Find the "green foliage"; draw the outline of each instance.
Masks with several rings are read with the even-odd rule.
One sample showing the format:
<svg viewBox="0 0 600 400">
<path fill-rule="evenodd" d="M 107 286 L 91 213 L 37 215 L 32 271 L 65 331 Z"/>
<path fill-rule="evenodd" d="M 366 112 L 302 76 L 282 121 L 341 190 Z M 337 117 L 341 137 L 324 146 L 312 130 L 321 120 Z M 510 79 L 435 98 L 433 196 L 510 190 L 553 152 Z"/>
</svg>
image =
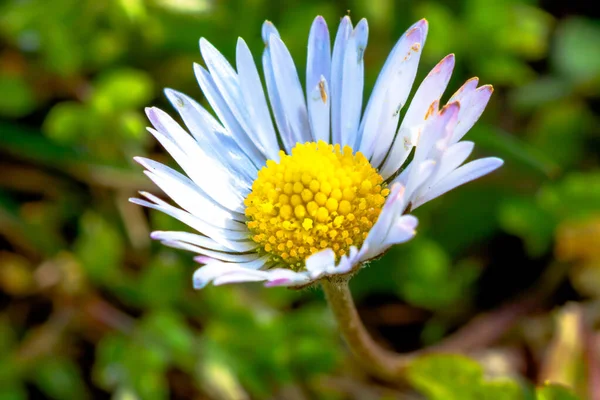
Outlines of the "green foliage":
<svg viewBox="0 0 600 400">
<path fill-rule="evenodd" d="M 549 384 L 537 389 L 536 394 L 537 395 L 536 400 L 577 400 L 579 399 L 572 391 L 565 387 L 559 385 L 553 384 Z"/>
<path fill-rule="evenodd" d="M 23 77 L 0 74 L 0 91 L 3 95 L 0 99 L 0 116 L 7 117 L 20 117 L 28 114 L 34 110 L 36 105 L 35 96 L 27 81 Z"/>
<path fill-rule="evenodd" d="M 464 291 L 470 287 L 478 274 L 477 269 L 467 262 L 453 267 L 447 253 L 436 242 L 428 240 L 417 240 L 406 248 L 408 249 L 395 259 L 401 260 L 402 264 L 398 266 L 397 272 L 393 277 L 398 286 L 398 293 L 410 303 L 423 307 L 433 309 L 438 309 L 455 303 L 464 296 Z M 438 288 L 433 292 L 431 288 Z"/>
<path fill-rule="evenodd" d="M 162 399 L 167 398 L 168 388 L 164 374 L 167 366 L 167 360 L 162 352 L 154 346 L 150 346 L 139 337 L 129 338 L 119 334 L 115 334 L 105 337 L 98 345 L 96 355 L 96 362 L 94 366 L 94 379 L 99 386 L 109 390 L 130 390 L 142 399 Z"/>
<path fill-rule="evenodd" d="M 600 83 L 600 28 L 597 23 L 584 18 L 573 17 L 563 21 L 559 27 L 559 33 L 557 36 L 556 50 L 552 59 L 556 68 L 585 93 L 590 93 L 599 87 Z"/>
<path fill-rule="evenodd" d="M 554 384 L 548 384 L 536 389 L 534 395 L 531 389 L 510 379 L 485 379 L 483 368 L 476 362 L 465 357 L 453 355 L 430 355 L 420 357 L 410 364 L 407 374 L 409 382 L 430 400 L 535 400 L 576 400 L 580 399 L 571 390 L 563 386 Z"/>
<path fill-rule="evenodd" d="M 36 383 L 40 389 L 44 391 L 48 397 L 55 399 L 84 399 L 89 398 L 89 394 L 81 376 L 77 365 L 72 360 L 53 357 L 38 362 L 35 378 Z"/>
<path fill-rule="evenodd" d="M 154 94 L 153 83 L 152 78 L 146 73 L 131 69 L 120 69 L 109 71 L 102 75 L 97 79 L 93 96 L 91 101 L 95 107 L 100 110 L 106 110 L 134 109 L 141 108 L 151 100 Z"/>
<path fill-rule="evenodd" d="M 101 284 L 110 284 L 117 281 L 122 272 L 120 268 L 123 250 L 122 245 L 122 238 L 116 230 L 110 225 L 99 215 L 92 213 L 87 213 L 82 216 L 80 223 L 81 233 L 76 243 L 74 249 L 76 254 L 81 261 L 86 274 L 91 280 Z"/>
<path fill-rule="evenodd" d="M 429 400 L 478 400 L 482 399 L 491 400 L 526 400 L 523 389 L 515 382 L 507 380 L 486 380 L 481 366 L 474 361 L 461 356 L 449 355 L 437 355 L 435 356 L 424 356 L 412 362 L 407 373 L 408 380 L 421 392 L 426 395 Z"/>
<path fill-rule="evenodd" d="M 499 218 L 501 225 L 505 231 L 522 238 L 530 255 L 538 257 L 547 252 L 551 246 L 557 222 L 553 215 L 539 206 L 534 199 L 528 198 L 512 198 L 505 201 L 500 210 Z"/>
</svg>

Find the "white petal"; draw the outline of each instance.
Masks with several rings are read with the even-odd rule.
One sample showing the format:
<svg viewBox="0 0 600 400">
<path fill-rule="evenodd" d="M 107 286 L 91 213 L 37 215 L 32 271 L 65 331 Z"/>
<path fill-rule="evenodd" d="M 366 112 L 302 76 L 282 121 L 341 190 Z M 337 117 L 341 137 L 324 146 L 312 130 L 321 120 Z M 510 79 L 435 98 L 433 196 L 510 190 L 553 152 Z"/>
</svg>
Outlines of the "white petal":
<svg viewBox="0 0 600 400">
<path fill-rule="evenodd" d="M 322 275 L 327 270 L 331 267 L 335 265 L 335 252 L 330 248 L 328 248 L 311 255 L 307 258 L 305 262 L 306 268 L 312 278 L 314 279 Z"/>
<path fill-rule="evenodd" d="M 311 28 L 308 41 L 307 63 L 306 72 L 306 94 L 309 116 L 313 139 L 329 142 L 329 109 L 328 94 L 323 85 L 330 81 L 331 61 L 331 49 L 329 33 L 325 20 L 320 16 L 315 18 Z M 327 118 L 323 118 L 324 113 L 321 104 L 326 105 Z M 313 115 L 317 112 L 317 116 Z M 315 94 L 315 87 L 317 91 Z"/>
<path fill-rule="evenodd" d="M 400 126 L 399 132 L 394 142 L 389 156 L 382 167 L 382 171 L 386 171 L 384 178 L 395 173 L 405 162 L 413 147 L 417 145 L 416 141 L 419 137 L 414 138 L 414 130 L 425 123 L 428 111 L 434 101 L 439 100 L 446 88 L 454 67 L 454 55 L 451 54 L 438 63 L 423 81 L 414 96 Z"/>
<path fill-rule="evenodd" d="M 410 170 L 411 172 L 407 182 L 406 183 L 406 189 L 405 194 L 407 201 L 412 204 L 414 197 L 414 195 L 418 190 L 429 178 L 433 173 L 437 163 L 433 160 L 427 160 L 417 164 L 411 163 Z"/>
<path fill-rule="evenodd" d="M 201 190 L 196 184 L 186 177 L 178 172 L 155 161 L 136 156 L 135 160 L 148 169 L 145 173 L 167 194 L 181 206 L 189 212 L 198 216 L 206 216 L 205 220 L 217 219 L 234 221 L 232 228 L 237 225 L 244 225 L 246 219 L 241 214 L 233 212 L 222 207 Z M 220 226 L 220 224 L 214 224 Z"/>
<path fill-rule="evenodd" d="M 232 272 L 215 278 L 212 283 L 216 286 L 227 284 L 249 282 L 260 282 L 266 280 L 264 271 L 242 271 Z"/>
<path fill-rule="evenodd" d="M 271 51 L 273 73 L 282 106 L 288 120 L 293 136 L 295 142 L 303 143 L 311 140 L 306 104 L 294 62 L 288 50 L 282 41 L 276 35 L 271 35 L 269 42 L 270 53 Z"/>
<path fill-rule="evenodd" d="M 206 265 L 196 270 L 193 276 L 193 280 L 194 288 L 199 289 L 203 288 L 209 283 L 219 277 L 222 276 L 233 273 L 247 273 L 249 280 L 256 280 L 252 277 L 264 275 L 264 271 L 256 271 L 264 265 L 268 258 L 267 256 L 247 263 L 231 263 L 223 262 L 207 257 L 201 256 L 196 258 L 197 261 Z"/>
<path fill-rule="evenodd" d="M 189 251 L 223 261 L 236 263 L 253 261 L 259 258 L 258 253 L 243 254 L 239 254 L 227 252 L 220 252 L 200 247 L 189 243 L 178 241 L 161 241 L 163 245 L 177 249 Z"/>
<path fill-rule="evenodd" d="M 150 234 L 152 239 L 162 241 L 176 241 L 185 242 L 216 251 L 227 252 L 231 251 L 231 250 L 208 237 L 188 232 L 174 231 L 155 231 Z"/>
<path fill-rule="evenodd" d="M 279 269 L 259 270 L 264 267 L 268 257 L 264 257 L 248 263 L 231 263 L 223 262 L 206 257 L 197 257 L 196 261 L 206 264 L 195 272 L 193 280 L 195 289 L 203 288 L 212 281 L 216 285 L 243 282 L 267 281 L 266 286 L 296 286 L 305 284 L 310 282 L 307 272 L 296 272 L 286 269 Z"/>
<path fill-rule="evenodd" d="M 195 75 L 204 95 L 217 115 L 222 124 L 231 132 L 238 142 L 240 146 L 246 153 L 256 167 L 260 168 L 264 165 L 266 160 L 264 154 L 259 150 L 251 139 L 248 133 L 240 123 L 232 111 L 224 98 L 210 73 L 200 65 L 195 63 L 194 68 Z"/>
<path fill-rule="evenodd" d="M 234 219 L 235 214 L 220 207 L 211 200 L 206 198 L 203 193 L 196 190 L 197 186 L 194 184 L 187 184 L 169 177 L 149 171 L 143 172 L 147 176 L 173 200 L 177 205 L 196 217 L 218 228 L 242 232 L 248 232 L 245 222 L 241 222 Z"/>
<path fill-rule="evenodd" d="M 199 146 L 189 134 L 169 115 L 159 108 L 153 107 L 149 107 L 145 109 L 148 118 L 156 130 L 162 134 L 172 145 L 176 149 L 185 154 L 192 152 L 191 154 L 194 155 L 193 151 L 195 151 Z M 164 148 L 168 151 L 170 149 Z M 175 161 L 179 161 L 176 158 Z"/>
<path fill-rule="evenodd" d="M 376 144 L 371 163 L 374 165 L 380 165 L 383 161 L 382 155 L 387 154 L 392 145 L 400 113 L 406 102 L 416 75 L 422 47 L 421 42 L 416 42 L 411 45 L 402 62 L 397 68 L 397 73 L 392 76 L 387 80 L 387 85 L 394 90 L 390 92 L 390 99 L 391 105 L 395 111 L 391 116 L 384 116 L 392 120 L 386 124 L 393 127 L 391 130 L 382 132 L 377 139 Z"/>
<path fill-rule="evenodd" d="M 414 161 L 419 162 L 427 158 L 431 158 L 437 161 L 441 155 L 441 152 L 445 150 L 452 135 L 457 122 L 459 113 L 461 108 L 459 102 L 452 102 L 443 107 L 438 114 L 431 118 L 431 123 L 425 125 L 424 129 L 420 137 L 418 146 L 415 151 Z"/>
<path fill-rule="evenodd" d="M 424 44 L 427 32 L 427 23 L 424 19 L 415 24 L 400 38 L 386 61 L 378 78 L 366 108 L 359 130 L 361 139 L 360 150 L 367 158 L 371 158 L 374 153 L 378 154 L 378 158 L 372 160 L 372 165 L 379 166 L 385 155 L 390 147 L 396 131 L 395 127 L 397 123 L 399 112 L 408 97 L 415 77 L 421 50 Z M 378 114 L 385 99 L 385 93 L 390 89 L 390 95 L 389 99 L 395 112 L 391 116 L 386 115 L 383 117 L 392 119 L 394 128 L 391 132 L 380 132 L 377 128 L 382 121 L 372 117 L 372 113 Z M 375 140 L 377 145 L 370 154 L 365 152 Z"/>
<path fill-rule="evenodd" d="M 177 181 L 181 184 L 187 185 L 195 191 L 199 195 L 203 197 L 208 201 L 212 202 L 212 205 L 207 206 L 210 208 L 214 206 L 218 207 L 222 211 L 217 211 L 220 215 L 229 217 L 229 218 L 240 222 L 245 223 L 246 219 L 245 214 L 232 211 L 223 206 L 214 200 L 207 194 L 194 182 L 184 175 L 164 165 L 153 160 L 141 157 L 134 157 L 134 160 L 151 172 L 169 179 Z"/>
<path fill-rule="evenodd" d="M 172 206 L 149 193 L 145 192 L 139 192 L 144 196 L 150 200 L 151 202 L 135 198 L 129 199 L 133 203 L 160 211 L 177 219 L 205 235 L 213 239 L 220 244 L 235 252 L 241 252 L 248 251 L 254 248 L 255 244 L 244 239 L 248 239 L 248 234 L 243 232 L 220 229 L 211 225 L 187 212 Z"/>
<path fill-rule="evenodd" d="M 436 184 L 461 165 L 468 157 L 471 153 L 474 146 L 473 142 L 465 141 L 461 141 L 450 146 L 444 153 L 441 158 L 436 171 L 429 180 L 428 185 L 432 186 Z"/>
<path fill-rule="evenodd" d="M 387 235 L 383 240 L 385 245 L 389 246 L 406 242 L 414 237 L 416 233 L 416 228 L 418 224 L 417 218 L 411 215 L 403 215 L 403 216 L 396 218 L 389 231 Z"/>
<path fill-rule="evenodd" d="M 191 187 L 174 180 L 153 173 L 148 171 L 143 172 L 179 206 L 196 217 L 218 228 L 244 232 L 248 232 L 246 225 L 232 218 L 232 214 L 215 205 L 212 201 L 207 199 Z"/>
<path fill-rule="evenodd" d="M 236 64 L 241 88 L 243 96 L 248 112 L 250 120 L 254 122 L 256 133 L 268 158 L 275 160 L 279 160 L 279 146 L 267 103 L 263 88 L 257 68 L 251 53 L 247 45 L 243 39 L 239 38 L 237 43 L 236 58 Z"/>
<path fill-rule="evenodd" d="M 455 170 L 428 191 L 423 198 L 418 199 L 413 205 L 413 209 L 463 184 L 478 178 L 491 172 L 500 167 L 504 163 L 501 159 L 493 157 L 488 158 L 479 159 L 466 164 Z"/>
<path fill-rule="evenodd" d="M 254 129 L 255 122 L 250 118 L 237 74 L 231 65 L 217 49 L 205 39 L 201 37 L 200 42 L 200 49 L 213 81 L 219 93 L 228 107 L 231 113 L 243 130 L 264 155 L 266 152 Z"/>
<path fill-rule="evenodd" d="M 360 253 L 355 246 L 351 246 L 349 250 L 349 254 L 343 255 L 337 265 L 334 265 L 326 272 L 330 275 L 345 274 L 360 266 L 360 258 L 367 248 L 362 248 Z"/>
<path fill-rule="evenodd" d="M 470 130 L 482 114 L 493 92 L 493 89 L 491 85 L 484 85 L 471 92 L 462 99 L 461 106 L 461 112 L 458 117 L 458 121 L 452 138 L 452 142 L 457 142 Z"/>
<path fill-rule="evenodd" d="M 439 100 L 443 94 L 451 77 L 455 63 L 455 58 L 452 53 L 440 61 L 430 72 L 419 86 L 402 121 L 402 125 L 410 126 L 417 125 L 422 123 L 430 106 L 435 100 Z"/>
<path fill-rule="evenodd" d="M 283 144 L 284 148 L 288 154 L 295 145 L 293 133 L 285 111 L 283 105 L 281 96 L 279 92 L 275 78 L 269 39 L 272 34 L 279 38 L 279 34 L 274 26 L 270 21 L 266 21 L 262 27 L 262 37 L 265 47 L 262 58 L 262 62 L 269 100 L 277 126 L 279 136 Z"/>
<path fill-rule="evenodd" d="M 243 203 L 243 196 L 240 194 L 247 192 L 246 187 L 241 187 L 216 166 L 211 163 L 207 158 L 198 158 L 192 161 L 192 159 L 175 147 L 159 132 L 152 129 L 147 129 L 163 146 L 204 193 L 210 194 L 210 197 L 223 206 L 233 211 L 240 213 L 244 212 Z M 213 170 L 210 177 L 200 171 Z"/>
<path fill-rule="evenodd" d="M 380 214 L 376 222 L 369 232 L 361 250 L 360 260 L 363 261 L 371 259 L 377 256 L 387 249 L 383 242 L 383 240 L 387 235 L 393 224 L 396 218 L 402 215 L 407 205 L 404 186 L 397 184 L 392 184 L 390 193 L 387 198 Z"/>
<path fill-rule="evenodd" d="M 166 114 L 156 109 L 147 109 L 148 116 L 158 130 L 148 129 L 163 146 L 193 181 L 208 195 L 221 205 L 233 211 L 244 213 L 243 199 L 248 190 L 248 180 L 233 171 L 225 167 L 219 162 L 209 158 L 191 137 L 176 123 Z M 168 121 L 172 125 L 165 125 Z M 204 171 L 211 171 L 209 175 Z"/>
<path fill-rule="evenodd" d="M 433 172 L 433 168 L 438 160 L 435 158 L 431 160 L 430 152 L 438 140 L 444 138 L 449 139 L 456 121 L 460 107 L 457 101 L 444 107 L 440 112 L 435 114 L 425 125 L 418 145 L 415 151 L 413 159 L 407 169 L 409 175 L 402 175 L 402 180 L 406 176 L 406 196 L 411 202 L 413 194 L 425 181 Z M 433 162 L 433 165 L 427 163 Z"/>
<path fill-rule="evenodd" d="M 312 134 L 316 142 L 322 140 L 329 144 L 330 140 L 330 94 L 328 84 L 324 77 L 323 77 L 310 93 L 307 99 Z"/>
<path fill-rule="evenodd" d="M 202 157 L 209 157 L 223 164 L 228 168 L 233 170 L 239 175 L 245 178 L 248 188 L 256 176 L 257 168 L 239 146 L 235 138 L 207 111 L 202 106 L 192 99 L 184 94 L 171 89 L 165 89 L 165 93 L 167 97 L 179 113 L 186 126 L 197 142 L 197 147 L 201 148 Z M 198 152 L 192 155 L 192 157 L 199 157 Z M 189 152 L 189 146 L 182 149 Z"/>
<path fill-rule="evenodd" d="M 452 102 L 457 101 L 461 102 L 464 98 L 467 95 L 476 89 L 479 81 L 477 77 L 473 77 L 466 81 L 451 97 L 448 102 Z"/>
<path fill-rule="evenodd" d="M 331 119 L 332 139 L 331 143 L 336 144 L 341 143 L 342 130 L 341 125 L 341 116 L 343 77 L 343 73 L 346 47 L 352 30 L 352 24 L 349 17 L 345 16 L 341 21 L 336 36 L 333 49 L 331 68 L 331 83 L 330 87 L 331 93 Z"/>
<path fill-rule="evenodd" d="M 307 88 L 317 85 L 322 76 L 329 82 L 331 66 L 331 50 L 329 32 L 325 21 L 322 16 L 317 16 L 313 23 L 309 34 L 307 59 L 306 78 Z"/>
<path fill-rule="evenodd" d="M 262 26 L 261 31 L 261 36 L 265 46 L 269 46 L 269 39 L 271 35 L 274 35 L 279 38 L 280 36 L 278 31 L 274 25 L 269 21 L 265 21 Z"/>
<path fill-rule="evenodd" d="M 281 286 L 287 286 L 291 287 L 295 286 L 304 285 L 310 282 L 311 280 L 306 271 L 296 272 L 287 269 L 283 269 L 271 269 L 265 272 L 268 274 L 267 277 L 268 282 L 264 284 L 268 287 Z"/>
<path fill-rule="evenodd" d="M 394 105 L 391 100 L 393 88 L 389 88 L 385 93 L 383 100 L 378 110 L 374 110 L 367 115 L 368 120 L 364 121 L 364 125 L 370 127 L 368 131 L 362 132 L 369 138 L 361 138 L 360 150 L 367 158 L 379 160 L 383 160 L 388 153 L 389 148 L 385 148 L 377 144 L 381 138 L 387 138 L 396 131 L 397 121 L 397 113 Z M 375 149 L 379 152 L 375 155 Z"/>
<path fill-rule="evenodd" d="M 362 19 L 357 25 L 350 36 L 347 43 L 344 58 L 342 88 L 341 110 L 340 114 L 341 142 L 342 147 L 346 145 L 356 148 L 357 137 L 363 98 L 364 72 L 364 62 L 363 58 L 367 43 L 368 37 L 368 26 L 366 20 Z"/>
</svg>

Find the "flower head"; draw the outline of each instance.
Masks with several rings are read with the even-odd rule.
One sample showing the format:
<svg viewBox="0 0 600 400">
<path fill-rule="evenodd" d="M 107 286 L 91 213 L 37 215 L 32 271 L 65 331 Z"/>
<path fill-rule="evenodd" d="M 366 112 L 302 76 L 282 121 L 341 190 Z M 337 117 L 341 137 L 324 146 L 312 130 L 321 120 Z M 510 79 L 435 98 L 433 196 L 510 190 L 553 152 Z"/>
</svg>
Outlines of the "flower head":
<svg viewBox="0 0 600 400">
<path fill-rule="evenodd" d="M 441 109 L 439 102 L 453 71 L 454 55 L 446 56 L 421 83 L 400 122 L 400 114 L 409 96 L 428 29 L 425 19 L 416 23 L 399 39 L 382 69 L 362 116 L 364 60 L 369 28 L 364 18 L 354 28 L 348 16 L 342 19 L 332 48 L 325 19 L 317 16 L 309 33 L 305 93 L 302 88 L 293 60 L 272 23 L 263 24 L 262 36 L 266 46 L 262 58 L 267 95 L 247 44 L 239 38 L 236 51 L 236 69 L 204 38 L 199 46 L 207 68 L 194 64 L 197 79 L 218 120 L 191 98 L 170 89 L 165 93 L 180 115 L 188 131 L 164 112 L 153 107 L 146 111 L 153 126 L 149 130 L 183 169 L 187 176 L 157 162 L 139 157 L 135 159 L 146 168 L 145 174 L 179 205 L 175 207 L 146 192 L 132 202 L 170 214 L 199 233 L 154 231 L 151 236 L 169 246 L 199 253 L 196 260 L 204 265 L 194 274 L 194 285 L 199 289 L 208 283 L 221 284 L 246 281 L 266 281 L 266 285 L 304 286 L 326 276 L 354 273 L 365 261 L 378 257 L 391 246 L 413 238 L 418 219 L 405 213 L 454 188 L 488 173 L 502 165 L 500 158 L 484 158 L 462 165 L 473 149 L 473 142 L 460 141 L 482 113 L 493 91 L 490 85 L 479 86 L 476 77 L 466 82 Z"/>
</svg>

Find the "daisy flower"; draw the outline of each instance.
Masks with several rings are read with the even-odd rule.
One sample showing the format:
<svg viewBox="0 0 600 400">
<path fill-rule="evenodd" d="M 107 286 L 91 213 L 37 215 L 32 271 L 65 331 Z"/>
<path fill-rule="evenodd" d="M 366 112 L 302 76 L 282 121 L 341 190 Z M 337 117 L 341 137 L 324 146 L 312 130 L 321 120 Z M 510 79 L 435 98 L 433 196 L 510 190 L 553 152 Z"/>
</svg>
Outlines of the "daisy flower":
<svg viewBox="0 0 600 400">
<path fill-rule="evenodd" d="M 168 88 L 166 94 L 185 124 L 185 128 L 160 109 L 150 108 L 146 110 L 153 127 L 148 129 L 184 171 L 185 175 L 150 159 L 136 157 L 150 179 L 178 204 L 178 208 L 149 193 L 141 192 L 144 199 L 131 199 L 134 203 L 161 211 L 188 225 L 197 232 L 154 231 L 151 236 L 165 245 L 198 253 L 197 261 L 203 265 L 193 274 L 194 287 L 248 281 L 264 281 L 267 286 L 305 286 L 323 278 L 351 274 L 369 260 L 379 257 L 391 246 L 413 238 L 418 220 L 407 212 L 456 187 L 488 173 L 503 165 L 499 158 L 485 158 L 463 164 L 473 149 L 473 142 L 460 141 L 482 113 L 493 91 L 490 85 L 478 86 L 477 77 L 468 81 L 440 108 L 440 102 L 454 67 L 453 54 L 440 61 L 417 88 L 410 105 L 406 106 L 428 31 L 427 20 L 418 21 L 399 39 L 384 65 L 363 111 L 364 61 L 369 29 L 365 18 L 353 26 L 348 16 L 342 19 L 332 45 L 324 18 L 316 17 L 309 32 L 304 91 L 292 58 L 273 23 L 265 22 L 261 31 L 265 45 L 262 62 L 266 92 L 249 48 L 241 37 L 237 42 L 235 68 L 205 38 L 200 39 L 200 50 L 206 66 L 193 65 L 197 80 L 217 119 L 195 100 Z"/>
</svg>

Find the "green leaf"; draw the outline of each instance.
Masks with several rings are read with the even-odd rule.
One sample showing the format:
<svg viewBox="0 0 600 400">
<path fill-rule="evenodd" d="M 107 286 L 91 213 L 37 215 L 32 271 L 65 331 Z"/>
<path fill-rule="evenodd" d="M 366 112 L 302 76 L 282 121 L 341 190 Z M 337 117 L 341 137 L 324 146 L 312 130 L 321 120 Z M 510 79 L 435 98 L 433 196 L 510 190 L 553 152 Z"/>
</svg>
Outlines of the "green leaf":
<svg viewBox="0 0 600 400">
<path fill-rule="evenodd" d="M 17 343 L 17 335 L 13 327 L 10 323 L 9 318 L 5 315 L 0 315 L 0 356 L 4 356 L 9 354 L 12 347 L 14 345 Z"/>
<path fill-rule="evenodd" d="M 407 372 L 407 378 L 412 385 L 431 400 L 520 400 L 524 398 L 523 392 L 519 385 L 514 382 L 507 380 L 484 381 L 483 370 L 479 364 L 472 360 L 462 356 L 454 355 L 430 355 L 420 357 L 411 363 Z"/>
<path fill-rule="evenodd" d="M 20 242 L 33 249 L 33 251 L 47 255 L 51 255 L 60 250 L 63 245 L 61 237 L 56 234 L 52 226 L 43 223 L 44 212 L 37 215 L 34 214 L 35 218 L 26 219 L 22 212 L 21 205 L 8 193 L 0 189 L 0 231 L 6 230 Z"/>
<path fill-rule="evenodd" d="M 503 25 L 503 30 L 499 35 L 499 44 L 513 52 L 522 56 L 529 60 L 536 60 L 544 57 L 547 52 L 549 39 L 553 18 L 550 14 L 539 8 L 523 4 L 516 4 L 511 8 L 512 14 L 511 23 Z"/>
<path fill-rule="evenodd" d="M 533 79 L 536 75 L 532 68 L 516 57 L 503 53 L 499 53 L 483 58 L 477 59 L 476 69 L 481 75 L 486 77 L 488 82 L 498 85 L 520 86 L 525 84 Z"/>
<path fill-rule="evenodd" d="M 180 13 L 186 15 L 195 15 L 205 13 L 211 9 L 212 3 L 208 0 L 182 1 L 175 1 L 177 2 L 166 0 L 154 0 L 154 2 L 157 6 L 174 13 Z"/>
<path fill-rule="evenodd" d="M 566 176 L 559 182 L 548 184 L 541 189 L 539 195 L 539 204 L 547 210 L 559 218 L 582 218 L 597 213 L 600 209 L 600 172 L 596 171 L 588 172 L 575 172 Z"/>
<path fill-rule="evenodd" d="M 124 248 L 123 243 L 123 238 L 117 230 L 98 214 L 90 211 L 83 215 L 80 220 L 80 234 L 75 244 L 75 251 L 90 279 L 95 282 L 109 284 L 121 275 L 121 262 Z"/>
<path fill-rule="evenodd" d="M 205 349 L 202 355 L 202 361 L 198 362 L 198 368 L 196 369 L 195 378 L 198 382 L 199 386 L 203 387 L 212 398 L 228 400 L 242 399 L 248 397 L 240 383 L 234 369 L 230 364 L 230 360 L 218 344 L 206 342 L 204 348 Z"/>
<path fill-rule="evenodd" d="M 92 99 L 92 103 L 98 111 L 104 111 L 130 109 L 135 109 L 144 106 L 153 98 L 154 92 L 154 86 L 152 78 L 146 73 L 142 71 L 131 69 L 120 69 L 107 72 L 100 76 L 95 83 L 95 91 Z"/>
<path fill-rule="evenodd" d="M 473 388 L 480 384 L 483 377 L 483 372 L 481 367 L 476 362 L 461 356 L 447 355 L 441 356 L 427 356 L 418 358 L 410 364 L 407 374 L 407 377 L 410 383 L 415 386 L 418 390 L 427 395 L 430 400 L 466 400 L 472 398 L 473 392 Z"/>
<path fill-rule="evenodd" d="M 537 395 L 536 400 L 581 400 L 571 390 L 563 386 L 555 384 L 548 384 L 543 387 L 537 389 L 536 394 Z"/>
<path fill-rule="evenodd" d="M 446 252 L 436 242 L 424 239 L 416 241 L 409 247 L 395 257 L 395 264 L 402 263 L 395 268 L 394 279 L 397 283 L 400 296 L 406 299 L 409 303 L 430 309 L 436 309 L 442 307 L 446 307 L 451 304 L 464 294 L 464 282 L 461 278 L 466 278 L 470 274 L 453 273 L 450 259 Z"/>
<path fill-rule="evenodd" d="M 2 94 L 0 97 L 0 116 L 7 117 L 16 118 L 24 116 L 32 112 L 36 107 L 35 95 L 28 82 L 23 78 L 19 76 L 12 76 L 0 74 L 0 93 Z"/>
<path fill-rule="evenodd" d="M 136 398 L 151 400 L 161 400 L 169 398 L 165 370 L 168 364 L 163 351 L 157 348 L 156 344 L 137 334 L 134 329 L 132 337 L 126 337 L 120 334 L 106 335 L 98 344 L 96 350 L 96 358 L 93 371 L 94 380 L 99 386 L 111 391 L 126 387 Z"/>
<path fill-rule="evenodd" d="M 573 17 L 565 19 L 557 29 L 555 49 L 552 55 L 552 60 L 557 69 L 567 77 L 583 91 L 590 94 L 595 93 L 600 86 L 600 28 L 597 23 L 585 18 L 579 17 Z"/>
<path fill-rule="evenodd" d="M 43 42 L 46 59 L 49 68 L 58 74 L 64 77 L 70 77 L 80 70 L 83 64 L 83 54 L 81 46 L 77 42 L 77 36 L 69 29 L 70 27 L 64 24 L 57 23 L 53 24 L 46 24 L 44 33 Z"/>
<path fill-rule="evenodd" d="M 153 346 L 164 351 L 165 357 L 169 360 L 173 360 L 185 369 L 191 370 L 197 356 L 195 346 L 195 341 L 194 334 L 183 318 L 178 314 L 172 311 L 166 309 L 151 312 L 150 314 L 144 317 L 139 326 L 139 334 Z"/>
<path fill-rule="evenodd" d="M 105 335 L 96 345 L 96 355 L 93 370 L 93 380 L 101 387 L 108 389 L 116 388 L 121 382 L 127 382 L 128 376 L 127 370 L 123 364 L 123 359 L 127 350 L 127 340 L 125 336 L 119 334 Z"/>
<path fill-rule="evenodd" d="M 20 158 L 27 160 L 52 166 L 64 166 L 82 163 L 86 160 L 93 161 L 88 159 L 85 155 L 71 147 L 61 145 L 54 142 L 46 137 L 38 130 L 34 130 L 27 127 L 15 124 L 5 123 L 0 120 L 0 147 L 4 150 Z"/>
<path fill-rule="evenodd" d="M 141 114 L 136 111 L 131 111 L 120 114 L 119 119 L 120 130 L 123 134 L 123 138 L 129 138 L 137 140 L 144 140 L 148 138 L 146 129 L 145 128 L 147 124 L 146 120 Z"/>
<path fill-rule="evenodd" d="M 495 178 L 492 176 L 504 173 L 504 166 L 500 171 L 496 171 L 492 175 L 470 183 L 446 194 L 441 198 L 435 199 L 436 207 L 427 205 L 421 209 L 416 210 L 416 214 L 420 219 L 421 232 L 429 224 L 428 228 L 430 237 L 442 246 L 452 256 L 457 256 L 464 253 L 470 246 L 476 245 L 489 238 L 496 233 L 498 227 L 497 212 L 502 200 L 509 195 L 505 189 L 492 185 L 489 181 Z M 422 215 L 428 206 L 432 209 L 428 214 Z"/>
<path fill-rule="evenodd" d="M 117 3 L 118 5 L 131 21 L 135 21 L 143 18 L 146 14 L 146 10 L 145 5 L 143 0 L 118 0 Z"/>
<path fill-rule="evenodd" d="M 27 392 L 24 386 L 17 384 L 10 385 L 0 385 L 0 399 L 5 400 L 24 400 L 28 399 Z"/>
<path fill-rule="evenodd" d="M 513 234 L 522 238 L 525 243 L 528 253 L 534 257 L 538 257 L 544 254 L 551 246 L 557 222 L 553 215 L 549 213 L 537 204 L 534 198 L 510 198 L 505 201 L 500 208 L 499 213 L 499 220 L 503 229 L 509 233 Z"/>
<path fill-rule="evenodd" d="M 151 308 L 163 306 L 175 305 L 182 296 L 191 285 L 191 277 L 188 271 L 182 264 L 177 262 L 178 258 L 170 251 L 162 251 L 145 267 L 139 280 L 138 285 L 141 297 L 144 304 Z"/>
<path fill-rule="evenodd" d="M 285 340 L 295 345 L 285 347 L 289 353 L 289 367 L 299 374 L 302 379 L 332 372 L 341 358 L 337 328 L 327 308 L 320 306 L 313 306 L 307 305 L 293 313 L 286 313 L 278 323 L 279 329 L 284 329 L 287 336 Z M 313 334 L 318 331 L 318 335 Z"/>
<path fill-rule="evenodd" d="M 555 77 L 542 76 L 538 79 L 521 86 L 515 88 L 510 94 L 510 103 L 516 110 L 524 114 L 540 107 L 556 101 L 564 99 L 572 94 L 572 89 L 566 80 Z M 558 107 L 554 104 L 550 105 L 552 110 L 557 110 Z"/>
<path fill-rule="evenodd" d="M 94 122 L 97 122 L 88 108 L 82 104 L 74 102 L 64 102 L 56 105 L 51 109 L 44 122 L 43 129 L 48 137 L 57 142 L 66 144 L 73 143 L 77 140 L 87 135 L 94 130 Z"/>
<path fill-rule="evenodd" d="M 528 129 L 528 136 L 532 145 L 546 156 L 565 169 L 572 168 L 580 163 L 585 152 L 587 132 L 592 132 L 595 125 L 595 118 L 585 103 L 571 99 L 566 99 L 556 104 L 549 104 L 541 108 L 534 116 L 533 120 Z"/>
<path fill-rule="evenodd" d="M 58 399 L 78 399 L 76 400 L 89 398 L 90 397 L 77 365 L 68 359 L 54 356 L 55 357 L 48 358 L 36 363 L 36 367 L 34 372 L 33 377 L 38 387 L 51 398 Z"/>
</svg>

